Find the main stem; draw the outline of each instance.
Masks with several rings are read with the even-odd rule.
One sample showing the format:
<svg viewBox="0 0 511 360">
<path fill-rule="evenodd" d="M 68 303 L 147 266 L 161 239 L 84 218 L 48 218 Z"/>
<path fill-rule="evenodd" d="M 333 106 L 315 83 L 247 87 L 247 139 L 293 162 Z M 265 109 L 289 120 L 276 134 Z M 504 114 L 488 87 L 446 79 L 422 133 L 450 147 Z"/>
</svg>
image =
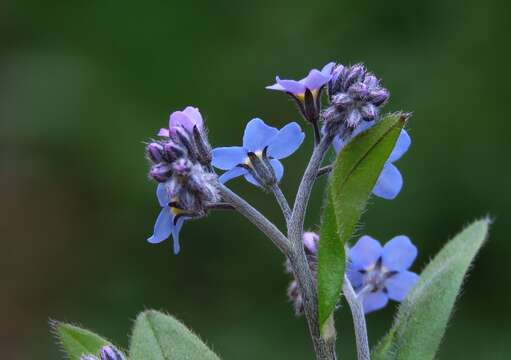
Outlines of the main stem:
<svg viewBox="0 0 511 360">
<path fill-rule="evenodd" d="M 306 318 L 316 354 L 317 360 L 336 360 L 335 347 L 335 332 L 326 339 L 321 336 L 318 314 L 318 307 L 317 292 L 314 279 L 305 254 L 302 238 L 303 234 L 303 227 L 307 206 L 314 183 L 316 179 L 318 170 L 327 151 L 331 142 L 331 138 L 324 136 L 315 147 L 313 153 L 303 176 L 296 196 L 292 214 L 288 226 L 288 236 L 291 247 L 291 255 L 289 258 L 303 298 L 304 306 L 304 313 Z"/>
<path fill-rule="evenodd" d="M 361 301 L 357 296 L 348 278 L 345 277 L 343 288 L 343 293 L 349 305 L 352 314 L 356 339 L 358 360 L 370 360 L 370 351 L 369 347 L 365 315 Z"/>
</svg>

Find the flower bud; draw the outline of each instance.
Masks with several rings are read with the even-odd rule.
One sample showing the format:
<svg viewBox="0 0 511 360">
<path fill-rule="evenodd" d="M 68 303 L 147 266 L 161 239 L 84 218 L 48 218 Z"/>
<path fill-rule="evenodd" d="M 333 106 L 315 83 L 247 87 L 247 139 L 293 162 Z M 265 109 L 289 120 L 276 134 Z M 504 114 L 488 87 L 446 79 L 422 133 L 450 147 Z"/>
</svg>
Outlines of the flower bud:
<svg viewBox="0 0 511 360">
<path fill-rule="evenodd" d="M 171 166 L 173 173 L 180 176 L 187 176 L 190 172 L 193 165 L 190 160 L 183 158 L 181 158 L 173 162 Z"/>
<path fill-rule="evenodd" d="M 360 80 L 365 71 L 365 67 L 361 64 L 357 64 L 348 69 L 347 73 L 346 71 L 346 75 L 343 81 L 342 85 L 345 89 L 350 87 L 351 85 Z"/>
<path fill-rule="evenodd" d="M 389 97 L 389 93 L 386 89 L 382 88 L 377 89 L 369 92 L 369 99 L 375 106 L 379 106 L 386 102 Z"/>
<path fill-rule="evenodd" d="M 151 142 L 153 143 L 148 144 L 146 148 L 148 158 L 154 163 L 158 163 L 162 161 L 163 155 L 164 150 L 162 145 L 158 143 L 155 142 Z"/>
<path fill-rule="evenodd" d="M 99 360 L 98 358 L 92 355 L 82 355 L 80 358 L 80 360 Z"/>
<path fill-rule="evenodd" d="M 117 349 L 114 346 L 108 345 L 102 348 L 100 352 L 101 358 L 101 360 L 125 360 L 125 358 L 123 354 Z"/>
<path fill-rule="evenodd" d="M 149 173 L 149 176 L 158 182 L 164 182 L 168 180 L 171 176 L 172 174 L 172 169 L 170 164 L 163 163 L 159 163 L 152 166 Z"/>
</svg>

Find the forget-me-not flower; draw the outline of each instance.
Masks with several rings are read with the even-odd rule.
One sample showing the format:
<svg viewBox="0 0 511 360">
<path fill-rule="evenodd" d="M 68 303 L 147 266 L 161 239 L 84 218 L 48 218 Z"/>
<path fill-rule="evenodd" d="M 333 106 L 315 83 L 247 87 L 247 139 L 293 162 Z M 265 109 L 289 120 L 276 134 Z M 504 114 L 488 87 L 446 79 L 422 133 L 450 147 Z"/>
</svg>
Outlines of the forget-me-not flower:
<svg viewBox="0 0 511 360">
<path fill-rule="evenodd" d="M 336 63 L 330 62 L 323 67 L 320 71 L 316 69 L 311 70 L 305 78 L 298 80 L 281 79 L 277 75 L 275 84 L 266 87 L 266 89 L 280 91 L 287 93 L 296 101 L 305 119 L 313 123 L 317 122 L 320 110 L 320 95 L 323 88 L 330 80 L 333 67 Z"/>
<path fill-rule="evenodd" d="M 243 146 L 221 147 L 213 149 L 212 154 L 212 165 L 222 170 L 227 170 L 219 179 L 222 183 L 239 176 L 244 176 L 247 181 L 257 186 L 265 186 L 266 177 L 258 167 L 258 163 L 266 164 L 270 167 L 277 182 L 282 178 L 284 170 L 282 163 L 278 160 L 288 157 L 297 150 L 303 141 L 305 136 L 298 124 L 294 122 L 288 124 L 279 130 L 264 123 L 264 121 L 258 118 L 254 118 L 246 126 L 243 138 Z"/>
<path fill-rule="evenodd" d="M 373 194 L 379 197 L 389 200 L 394 199 L 399 193 L 403 185 L 403 179 L 401 174 L 397 167 L 393 163 L 400 159 L 407 151 L 411 143 L 411 139 L 407 131 L 402 129 L 395 146 L 381 172 L 374 188 L 373 189 Z M 369 121 L 361 124 L 348 138 L 344 140 L 339 136 L 335 137 L 332 145 L 337 153 L 344 147 L 344 145 L 356 135 L 374 125 L 375 121 Z"/>
<path fill-rule="evenodd" d="M 385 307 L 389 299 L 399 302 L 403 301 L 406 296 L 419 279 L 417 274 L 408 270 L 417 256 L 417 249 L 406 236 L 402 235 L 394 237 L 382 247 L 378 241 L 366 235 L 361 237 L 349 251 L 348 257 L 347 276 L 358 296 L 362 301 L 365 313 L 369 313 Z"/>
<path fill-rule="evenodd" d="M 150 243 L 156 244 L 166 240 L 171 234 L 173 238 L 173 249 L 175 254 L 178 254 L 180 250 L 179 234 L 184 223 L 187 217 L 183 216 L 183 210 L 176 206 L 169 194 L 164 183 L 157 184 L 158 185 L 156 194 L 160 205 L 162 209 L 159 214 L 155 223 L 153 235 L 146 240 Z"/>
</svg>

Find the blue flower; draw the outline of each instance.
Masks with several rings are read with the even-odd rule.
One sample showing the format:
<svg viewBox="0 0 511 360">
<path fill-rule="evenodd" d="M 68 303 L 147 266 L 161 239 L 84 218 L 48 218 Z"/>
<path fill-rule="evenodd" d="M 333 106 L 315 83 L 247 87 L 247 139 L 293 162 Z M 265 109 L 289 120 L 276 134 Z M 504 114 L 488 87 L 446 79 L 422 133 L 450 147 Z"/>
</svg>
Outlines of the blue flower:
<svg viewBox="0 0 511 360">
<path fill-rule="evenodd" d="M 276 128 L 266 125 L 262 119 L 254 118 L 247 124 L 243 138 L 243 146 L 225 147 L 221 147 L 213 149 L 212 154 L 212 165 L 222 170 L 227 170 L 219 179 L 222 183 L 239 176 L 244 176 L 247 181 L 257 186 L 261 186 L 254 176 L 253 165 L 249 155 L 255 156 L 265 162 L 269 163 L 273 170 L 277 183 L 282 178 L 284 170 L 282 163 L 278 160 L 289 156 L 297 150 L 303 141 L 305 136 L 298 124 L 294 122 L 288 124 L 279 130 Z"/>
<path fill-rule="evenodd" d="M 179 234 L 184 222 L 188 218 L 182 215 L 184 214 L 182 210 L 174 206 L 164 183 L 159 183 L 156 192 L 159 203 L 162 208 L 154 226 L 154 232 L 152 236 L 146 240 L 150 243 L 155 244 L 165 241 L 171 234 L 173 238 L 173 249 L 175 254 L 178 254 L 180 250 Z"/>
<path fill-rule="evenodd" d="M 406 236 L 402 235 L 394 237 L 382 247 L 378 241 L 367 235 L 361 237 L 349 251 L 349 260 L 347 270 L 347 275 L 354 289 L 362 301 L 365 313 L 375 311 L 385 307 L 389 299 L 401 302 L 420 278 L 417 274 L 408 270 L 417 256 L 417 249 Z"/>
<path fill-rule="evenodd" d="M 402 129 L 394 148 L 381 172 L 374 188 L 373 189 L 373 194 L 384 199 L 391 200 L 395 198 L 399 193 L 403 184 L 403 179 L 401 174 L 397 167 L 393 163 L 401 158 L 407 151 L 411 143 L 411 139 L 407 131 Z M 375 121 L 363 122 L 361 125 L 357 127 L 347 141 L 343 141 L 339 135 L 333 140 L 333 147 L 337 153 L 343 148 L 348 141 L 359 133 L 374 125 Z"/>
</svg>

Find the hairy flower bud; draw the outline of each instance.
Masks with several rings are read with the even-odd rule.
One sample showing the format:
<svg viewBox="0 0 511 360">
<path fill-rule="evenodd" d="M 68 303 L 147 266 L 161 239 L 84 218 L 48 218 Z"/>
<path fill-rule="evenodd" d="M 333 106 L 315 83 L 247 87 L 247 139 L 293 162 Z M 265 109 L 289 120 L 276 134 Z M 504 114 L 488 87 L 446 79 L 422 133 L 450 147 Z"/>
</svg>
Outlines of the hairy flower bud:
<svg viewBox="0 0 511 360">
<path fill-rule="evenodd" d="M 163 146 L 159 143 L 155 142 L 149 143 L 146 149 L 149 160 L 153 162 L 154 163 L 158 163 L 162 161 L 164 154 L 164 150 Z"/>
<path fill-rule="evenodd" d="M 158 182 L 164 182 L 168 180 L 172 175 L 172 168 L 170 164 L 166 163 L 160 163 L 153 165 L 150 170 L 149 175 L 151 178 Z"/>
<path fill-rule="evenodd" d="M 358 64 L 348 67 L 339 64 L 333 70 L 331 79 L 328 84 L 329 92 L 330 106 L 322 113 L 325 120 L 323 132 L 331 136 L 339 135 L 342 139 L 353 133 L 354 129 L 358 127 L 362 121 L 368 121 L 377 120 L 379 115 L 379 108 L 389 99 L 389 92 L 381 86 L 379 81 L 374 74 L 368 72 L 362 64 Z"/>
<path fill-rule="evenodd" d="M 125 358 L 123 354 L 117 349 L 113 346 L 111 345 L 107 345 L 102 348 L 100 352 L 101 358 L 101 360 L 125 360 Z"/>
</svg>

